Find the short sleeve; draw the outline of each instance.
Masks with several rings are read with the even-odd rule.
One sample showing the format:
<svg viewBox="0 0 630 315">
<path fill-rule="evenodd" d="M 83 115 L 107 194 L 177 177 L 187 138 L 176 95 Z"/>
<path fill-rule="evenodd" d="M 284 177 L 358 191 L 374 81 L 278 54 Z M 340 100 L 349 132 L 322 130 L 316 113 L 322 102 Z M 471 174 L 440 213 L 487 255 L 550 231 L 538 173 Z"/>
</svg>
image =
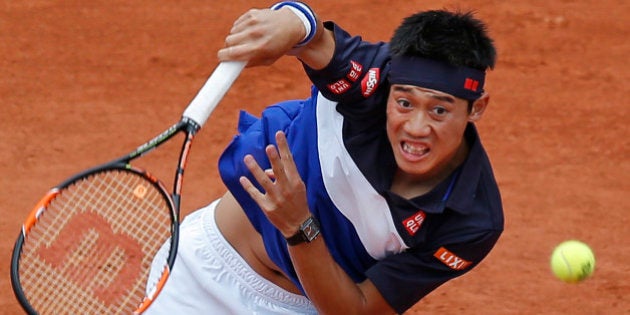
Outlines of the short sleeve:
<svg viewBox="0 0 630 315">
<path fill-rule="evenodd" d="M 475 235 L 468 236 L 469 241 L 452 244 L 447 244 L 426 248 L 413 248 L 402 253 L 390 256 L 380 261 L 369 269 L 366 274 L 378 289 L 388 303 L 399 313 L 403 313 L 414 305 L 422 298 L 446 282 L 464 274 L 480 263 L 487 255 L 496 243 L 501 233 L 500 231 L 486 231 Z"/>
</svg>

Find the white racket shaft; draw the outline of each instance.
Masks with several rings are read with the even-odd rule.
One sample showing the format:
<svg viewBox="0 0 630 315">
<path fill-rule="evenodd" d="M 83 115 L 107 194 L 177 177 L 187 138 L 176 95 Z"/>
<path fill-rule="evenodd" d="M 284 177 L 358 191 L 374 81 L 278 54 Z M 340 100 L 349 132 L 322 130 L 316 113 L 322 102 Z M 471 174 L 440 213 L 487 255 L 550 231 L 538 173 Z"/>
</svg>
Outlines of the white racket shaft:
<svg viewBox="0 0 630 315">
<path fill-rule="evenodd" d="M 183 116 L 188 118 L 197 123 L 200 127 L 204 125 L 210 115 L 245 67 L 246 62 L 240 61 L 227 61 L 219 64 L 195 97 L 184 111 Z"/>
</svg>

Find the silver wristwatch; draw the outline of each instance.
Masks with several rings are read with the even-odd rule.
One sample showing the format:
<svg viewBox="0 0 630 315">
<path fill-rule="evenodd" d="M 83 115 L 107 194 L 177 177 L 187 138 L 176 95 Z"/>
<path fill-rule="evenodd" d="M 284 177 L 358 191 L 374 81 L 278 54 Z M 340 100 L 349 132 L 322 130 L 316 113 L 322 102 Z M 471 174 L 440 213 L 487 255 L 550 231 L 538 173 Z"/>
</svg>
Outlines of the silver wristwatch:
<svg viewBox="0 0 630 315">
<path fill-rule="evenodd" d="M 301 224 L 299 229 L 293 236 L 286 238 L 288 245 L 292 246 L 306 242 L 309 243 L 316 239 L 320 232 L 320 228 L 318 220 L 315 217 L 311 216 Z"/>
</svg>

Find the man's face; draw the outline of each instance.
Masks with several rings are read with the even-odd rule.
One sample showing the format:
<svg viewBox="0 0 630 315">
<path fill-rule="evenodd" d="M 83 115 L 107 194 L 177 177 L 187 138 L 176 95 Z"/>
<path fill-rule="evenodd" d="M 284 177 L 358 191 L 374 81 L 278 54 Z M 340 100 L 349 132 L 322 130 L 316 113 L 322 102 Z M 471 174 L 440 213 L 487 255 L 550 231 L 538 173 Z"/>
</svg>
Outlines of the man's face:
<svg viewBox="0 0 630 315">
<path fill-rule="evenodd" d="M 387 132 L 394 154 L 399 169 L 416 180 L 428 180 L 432 178 L 444 176 L 449 173 L 465 159 L 466 153 L 463 137 L 468 121 L 475 121 L 479 119 L 487 103 L 487 97 L 483 97 L 474 103 L 473 110 L 469 114 L 467 101 L 439 91 L 410 85 L 392 85 L 387 105 Z"/>
</svg>

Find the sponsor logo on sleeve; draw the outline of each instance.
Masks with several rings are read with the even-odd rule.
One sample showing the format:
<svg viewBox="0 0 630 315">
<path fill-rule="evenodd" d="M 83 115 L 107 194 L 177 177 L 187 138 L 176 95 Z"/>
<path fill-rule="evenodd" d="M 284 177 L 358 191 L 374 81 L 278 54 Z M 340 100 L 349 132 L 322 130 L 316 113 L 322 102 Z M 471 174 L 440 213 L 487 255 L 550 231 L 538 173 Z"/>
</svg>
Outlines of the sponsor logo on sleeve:
<svg viewBox="0 0 630 315">
<path fill-rule="evenodd" d="M 409 217 L 404 220 L 403 219 L 403 224 L 409 234 L 409 235 L 413 236 L 417 233 L 425 219 L 426 215 L 421 209 L 420 211 Z"/>
<path fill-rule="evenodd" d="M 448 250 L 444 247 L 440 247 L 434 254 L 434 258 L 435 257 L 443 263 L 450 268 L 454 270 L 463 270 L 469 267 L 472 262 L 464 260 Z"/>
<path fill-rule="evenodd" d="M 361 82 L 362 92 L 364 97 L 366 98 L 372 95 L 378 86 L 378 84 L 380 76 L 380 69 L 378 68 L 371 68 Z"/>
<path fill-rule="evenodd" d="M 350 81 L 355 82 L 361 75 L 363 70 L 363 66 L 359 63 L 354 61 L 350 61 L 350 70 L 348 74 L 347 73 L 347 77 Z"/>
<path fill-rule="evenodd" d="M 340 79 L 340 80 L 328 85 L 328 88 L 331 92 L 339 95 L 347 91 L 350 87 L 350 83 L 344 79 Z"/>
</svg>

